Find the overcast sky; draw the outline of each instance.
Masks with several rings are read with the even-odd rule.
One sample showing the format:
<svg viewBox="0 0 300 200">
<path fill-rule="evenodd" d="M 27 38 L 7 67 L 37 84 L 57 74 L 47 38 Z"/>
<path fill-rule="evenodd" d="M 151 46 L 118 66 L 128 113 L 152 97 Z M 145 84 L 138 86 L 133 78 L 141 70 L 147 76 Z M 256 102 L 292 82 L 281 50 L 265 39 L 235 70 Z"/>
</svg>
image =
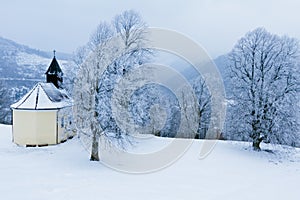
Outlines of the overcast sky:
<svg viewBox="0 0 300 200">
<path fill-rule="evenodd" d="M 117 14 L 126 9 L 133 9 L 139 12 L 150 27 L 159 27 L 166 28 L 178 31 L 188 36 L 193 39 L 205 48 L 212 57 L 216 57 L 229 51 L 240 37 L 250 30 L 263 26 L 269 31 L 280 35 L 285 34 L 300 39 L 300 0 L 0 0 L 0 36 L 4 37 L 40 50 L 52 51 L 54 49 L 61 52 L 71 53 L 79 46 L 87 42 L 90 34 L 101 20 L 109 21 Z"/>
</svg>

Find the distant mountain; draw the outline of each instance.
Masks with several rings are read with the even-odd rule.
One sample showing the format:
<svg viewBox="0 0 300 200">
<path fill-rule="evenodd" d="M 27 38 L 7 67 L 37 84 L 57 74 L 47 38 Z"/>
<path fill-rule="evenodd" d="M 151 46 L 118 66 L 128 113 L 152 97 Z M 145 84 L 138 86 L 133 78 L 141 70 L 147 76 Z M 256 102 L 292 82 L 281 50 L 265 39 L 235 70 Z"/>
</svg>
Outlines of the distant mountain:
<svg viewBox="0 0 300 200">
<path fill-rule="evenodd" d="M 24 45 L 19 44 L 13 41 L 0 37 L 0 79 L 11 80 L 21 79 L 23 80 L 44 79 L 44 74 L 51 61 L 53 54 L 52 52 L 47 52 L 34 49 Z M 57 59 L 61 62 L 63 69 L 65 65 L 69 65 L 72 56 L 64 53 L 57 53 L 56 55 Z"/>
<path fill-rule="evenodd" d="M 214 59 L 214 62 L 218 69 L 223 79 L 224 87 L 225 85 L 226 90 L 230 91 L 231 86 L 230 85 L 230 81 L 229 74 L 230 70 L 229 67 L 229 63 L 228 56 L 225 54 L 226 55 L 222 55 Z"/>
<path fill-rule="evenodd" d="M 182 58 L 178 56 L 177 55 L 161 51 L 163 52 L 156 52 L 156 56 L 154 60 L 153 61 L 154 63 L 158 63 L 167 66 L 169 66 L 180 73 L 187 80 L 191 82 L 192 81 L 199 76 L 199 74 L 197 70 L 188 62 Z M 230 85 L 229 72 L 228 65 L 229 67 L 229 62 L 227 54 L 225 54 L 213 59 L 213 61 L 218 69 L 223 80 L 223 82 L 226 92 L 226 94 L 230 94 L 231 87 Z M 173 77 L 175 79 L 171 81 L 176 81 L 176 77 Z"/>
<path fill-rule="evenodd" d="M 214 62 L 218 68 L 221 74 L 224 75 L 227 73 L 228 73 L 228 68 L 229 62 L 228 57 L 225 53 L 225 55 L 218 56 L 218 57 L 214 59 Z"/>
</svg>

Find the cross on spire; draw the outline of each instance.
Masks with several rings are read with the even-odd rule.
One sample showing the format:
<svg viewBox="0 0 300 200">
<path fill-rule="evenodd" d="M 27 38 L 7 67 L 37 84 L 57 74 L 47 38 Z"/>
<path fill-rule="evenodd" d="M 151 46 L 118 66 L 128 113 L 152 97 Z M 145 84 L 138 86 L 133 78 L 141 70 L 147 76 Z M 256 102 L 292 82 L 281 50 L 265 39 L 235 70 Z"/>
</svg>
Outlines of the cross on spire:
<svg viewBox="0 0 300 200">
<path fill-rule="evenodd" d="M 53 50 L 54 56 L 55 57 L 56 50 Z"/>
</svg>

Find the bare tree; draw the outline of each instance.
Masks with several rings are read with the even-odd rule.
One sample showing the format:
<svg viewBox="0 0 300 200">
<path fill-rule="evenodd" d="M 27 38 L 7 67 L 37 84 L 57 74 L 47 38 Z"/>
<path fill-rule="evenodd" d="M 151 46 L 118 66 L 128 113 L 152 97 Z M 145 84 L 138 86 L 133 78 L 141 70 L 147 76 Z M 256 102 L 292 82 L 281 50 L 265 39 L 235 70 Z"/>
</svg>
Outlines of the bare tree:
<svg viewBox="0 0 300 200">
<path fill-rule="evenodd" d="M 81 46 L 76 49 L 74 53 L 73 51 L 73 57 L 72 59 L 77 66 L 80 66 L 85 60 L 90 52 L 90 50 L 88 49 L 90 49 L 88 45 L 83 45 L 85 46 Z"/>
<path fill-rule="evenodd" d="M 203 139 L 206 137 L 206 133 L 209 127 L 210 120 L 211 116 L 211 95 L 206 85 L 206 82 L 200 77 L 199 77 L 194 81 L 193 86 L 195 93 L 196 96 L 198 100 L 198 107 L 197 111 L 199 118 L 199 128 L 197 133 L 196 138 L 200 138 Z"/>
<path fill-rule="evenodd" d="M 139 49 L 140 51 L 140 48 L 144 49 L 145 41 L 145 36 L 144 38 L 146 27 L 147 27 L 145 23 L 137 12 L 133 10 L 128 10 L 116 16 L 112 22 L 116 31 L 121 37 L 126 47 L 127 48 L 131 48 L 129 47 L 136 46 L 133 48 L 137 50 Z"/>
<path fill-rule="evenodd" d="M 298 67 L 297 62 L 299 50 L 299 44 L 295 39 L 285 36 L 281 37 L 268 32 L 262 27 L 248 33 L 241 39 L 237 43 L 229 55 L 230 62 L 231 78 L 234 85 L 233 94 L 232 114 L 234 119 L 231 124 L 238 133 L 250 138 L 253 142 L 253 149 L 260 150 L 260 142 L 280 143 L 285 140 L 295 138 L 297 133 L 291 131 L 293 127 L 298 126 L 293 122 L 291 114 L 287 107 L 292 108 L 295 101 L 295 96 L 299 95 L 299 78 L 296 71 Z M 288 127 L 284 126 L 285 122 L 291 125 Z M 285 130 L 279 127 L 285 127 Z M 284 117 L 286 121 L 283 120 L 283 115 Z"/>
<path fill-rule="evenodd" d="M 0 83 L 0 123 L 8 123 L 8 121 L 7 117 L 8 117 L 10 113 L 10 109 L 8 104 L 9 100 L 7 89 L 8 88 L 5 88 L 4 84 L 1 80 Z"/>
<path fill-rule="evenodd" d="M 110 24 L 104 21 L 100 22 L 95 31 L 91 34 L 88 44 L 88 48 L 92 51 L 96 50 L 99 45 L 104 42 L 110 39 L 114 36 L 114 33 L 112 28 Z"/>
<path fill-rule="evenodd" d="M 100 78 L 104 71 L 106 66 L 110 65 L 113 60 L 115 55 L 117 56 L 119 54 L 113 54 L 117 51 L 116 48 L 122 49 L 122 46 L 118 46 L 118 44 L 113 41 L 104 41 L 91 53 L 91 57 L 86 59 L 86 61 L 81 64 L 77 75 L 77 79 L 75 83 L 74 92 L 74 97 L 76 105 L 75 110 L 76 108 L 76 122 L 78 131 L 83 134 L 87 136 L 91 137 L 92 145 L 91 156 L 90 160 L 95 161 L 93 160 L 99 161 L 98 148 L 100 134 L 104 131 L 103 130 L 100 125 L 99 118 L 99 109 L 100 105 L 99 98 Z"/>
<path fill-rule="evenodd" d="M 110 101 L 113 87 L 119 77 L 125 74 L 128 69 L 134 65 L 142 62 L 147 51 L 144 45 L 145 37 L 145 26 L 139 14 L 134 11 L 126 11 L 121 14 L 116 16 L 111 26 L 105 22 L 100 23 L 95 32 L 92 34 L 89 42 L 83 51 L 79 50 L 79 55 L 89 55 L 86 60 L 80 65 L 75 86 L 74 98 L 76 103 L 77 117 L 77 126 L 80 132 L 91 138 L 91 155 L 90 160 L 95 161 L 99 161 L 99 140 L 102 135 L 108 140 L 121 139 L 117 126 L 112 118 Z M 79 57 L 79 64 L 82 60 Z M 109 133 L 114 132 L 116 133 L 113 135 Z"/>
</svg>

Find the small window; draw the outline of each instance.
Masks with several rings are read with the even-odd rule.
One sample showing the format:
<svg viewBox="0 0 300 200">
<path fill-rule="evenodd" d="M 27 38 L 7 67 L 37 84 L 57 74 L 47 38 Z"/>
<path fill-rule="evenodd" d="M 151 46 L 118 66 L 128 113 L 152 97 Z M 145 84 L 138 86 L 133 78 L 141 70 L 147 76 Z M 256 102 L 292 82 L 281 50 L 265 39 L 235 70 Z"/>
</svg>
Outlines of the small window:
<svg viewBox="0 0 300 200">
<path fill-rule="evenodd" d="M 64 126 L 64 117 L 62 117 L 61 120 L 61 128 L 65 127 Z"/>
</svg>

